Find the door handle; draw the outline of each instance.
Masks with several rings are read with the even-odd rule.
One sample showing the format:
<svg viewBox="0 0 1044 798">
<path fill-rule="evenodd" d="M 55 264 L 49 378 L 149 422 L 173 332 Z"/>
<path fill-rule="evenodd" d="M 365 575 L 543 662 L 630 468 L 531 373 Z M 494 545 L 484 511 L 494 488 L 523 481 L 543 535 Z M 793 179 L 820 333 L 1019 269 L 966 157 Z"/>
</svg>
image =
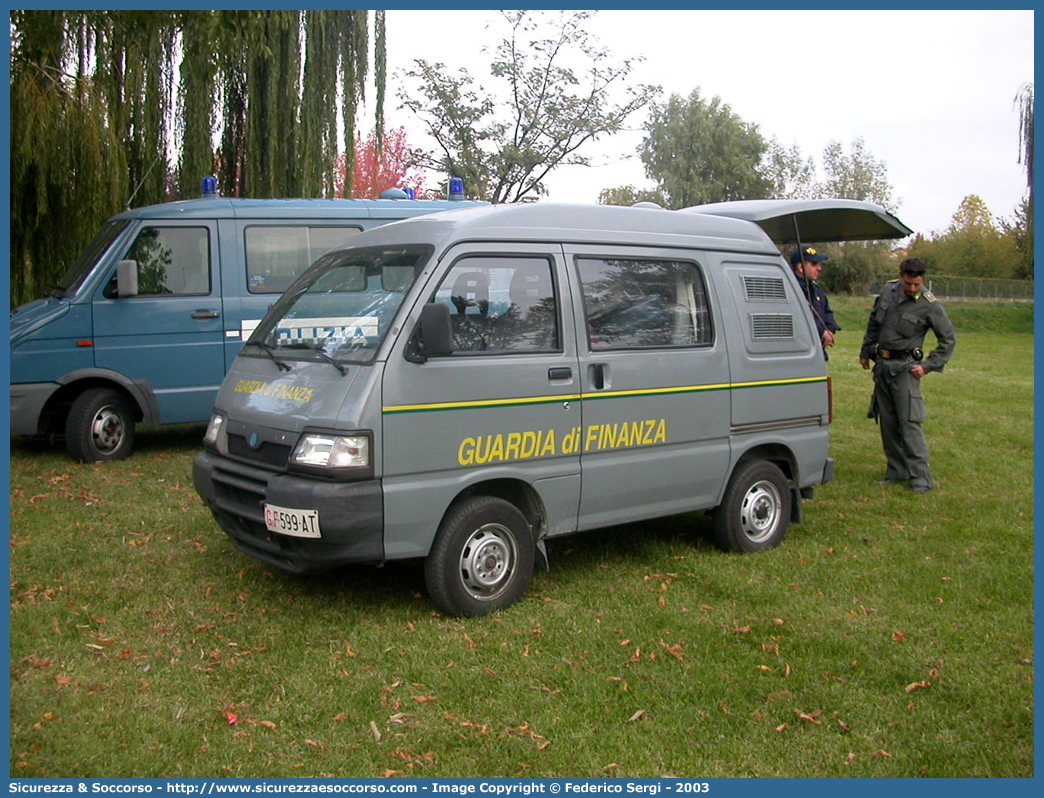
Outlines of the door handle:
<svg viewBox="0 0 1044 798">
<path fill-rule="evenodd" d="M 191 315 L 192 319 L 202 320 L 218 318 L 220 315 L 219 311 L 204 309 L 196 309 Z"/>
<path fill-rule="evenodd" d="M 548 372 L 548 378 L 552 381 L 557 381 L 568 380 L 572 378 L 572 372 L 570 367 L 551 367 Z"/>
<path fill-rule="evenodd" d="M 595 390 L 603 390 L 607 385 L 607 378 L 608 368 L 607 364 L 599 363 L 589 365 L 591 382 L 592 385 Z"/>
</svg>

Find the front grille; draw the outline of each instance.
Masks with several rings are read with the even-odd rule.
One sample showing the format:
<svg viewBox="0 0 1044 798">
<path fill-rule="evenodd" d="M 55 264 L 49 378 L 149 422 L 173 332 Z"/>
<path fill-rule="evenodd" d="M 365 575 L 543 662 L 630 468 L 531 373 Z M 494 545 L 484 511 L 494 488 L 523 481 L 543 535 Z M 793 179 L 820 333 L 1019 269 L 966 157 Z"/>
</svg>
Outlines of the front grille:
<svg viewBox="0 0 1044 798">
<path fill-rule="evenodd" d="M 293 448 L 287 445 L 266 441 L 262 442 L 258 448 L 253 449 L 248 445 L 246 436 L 234 434 L 230 432 L 227 437 L 229 454 L 235 457 L 260 463 L 280 469 L 285 469 Z"/>
</svg>

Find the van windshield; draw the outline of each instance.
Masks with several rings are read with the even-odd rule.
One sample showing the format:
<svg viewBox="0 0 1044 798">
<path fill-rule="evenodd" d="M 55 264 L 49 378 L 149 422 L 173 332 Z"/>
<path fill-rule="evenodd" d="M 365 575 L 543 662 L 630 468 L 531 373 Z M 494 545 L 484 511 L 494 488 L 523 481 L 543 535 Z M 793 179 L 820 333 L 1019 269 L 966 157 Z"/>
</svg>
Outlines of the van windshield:
<svg viewBox="0 0 1044 798">
<path fill-rule="evenodd" d="M 294 358 L 366 363 L 372 361 L 408 292 L 433 251 L 431 247 L 398 246 L 394 247 L 338 250 L 323 256 L 296 281 L 272 308 L 249 339 L 248 344 L 267 351 L 266 356 L 276 354 L 281 361 Z"/>
<path fill-rule="evenodd" d="M 128 224 L 130 220 L 121 220 L 113 219 L 105 222 L 96 235 L 58 282 L 52 289 L 52 295 L 59 298 L 75 295 L 96 264 L 112 243 Z"/>
</svg>

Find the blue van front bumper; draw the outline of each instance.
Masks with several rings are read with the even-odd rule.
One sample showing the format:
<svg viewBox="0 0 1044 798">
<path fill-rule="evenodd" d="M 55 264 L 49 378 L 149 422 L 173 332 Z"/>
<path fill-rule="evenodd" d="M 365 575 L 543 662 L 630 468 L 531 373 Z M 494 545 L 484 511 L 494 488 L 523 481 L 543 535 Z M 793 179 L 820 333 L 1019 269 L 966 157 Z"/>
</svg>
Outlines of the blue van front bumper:
<svg viewBox="0 0 1044 798">
<path fill-rule="evenodd" d="M 240 550 L 281 569 L 296 573 L 316 573 L 350 563 L 380 563 L 384 561 L 383 532 L 383 492 L 380 480 L 366 480 L 354 482 L 330 482 L 282 473 L 275 473 L 230 459 L 209 451 L 196 454 L 193 463 L 193 479 L 195 488 L 221 527 Z M 288 508 L 318 510 L 321 538 L 300 538 L 269 531 L 265 524 L 265 504 Z"/>
</svg>

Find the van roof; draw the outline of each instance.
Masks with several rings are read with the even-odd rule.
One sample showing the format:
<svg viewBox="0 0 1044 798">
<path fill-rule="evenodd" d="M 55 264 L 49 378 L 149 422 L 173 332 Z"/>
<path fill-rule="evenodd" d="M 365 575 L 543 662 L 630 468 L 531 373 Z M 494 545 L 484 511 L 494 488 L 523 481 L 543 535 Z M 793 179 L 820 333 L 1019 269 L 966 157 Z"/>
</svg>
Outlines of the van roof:
<svg viewBox="0 0 1044 798">
<path fill-rule="evenodd" d="M 416 243 L 418 239 L 441 245 L 464 240 L 554 241 L 572 243 L 595 243 L 611 245 L 656 244 L 663 246 L 711 246 L 739 251 L 757 251 L 778 256 L 778 251 L 763 231 L 752 222 L 719 216 L 681 213 L 660 208 L 550 203 L 488 205 L 445 211 L 390 224 L 352 239 L 351 246 L 363 246 L 380 238 L 383 243 Z"/>
<path fill-rule="evenodd" d="M 220 198 L 200 198 L 128 209 L 111 218 L 118 219 L 229 218 L 271 219 L 276 218 L 294 219 L 309 218 L 330 219 L 353 218 L 401 218 L 405 215 L 424 214 L 446 209 L 451 206 L 450 201 L 395 199 L 272 199 Z M 472 201 L 453 201 L 452 206 L 466 207 L 480 204 Z"/>
</svg>

